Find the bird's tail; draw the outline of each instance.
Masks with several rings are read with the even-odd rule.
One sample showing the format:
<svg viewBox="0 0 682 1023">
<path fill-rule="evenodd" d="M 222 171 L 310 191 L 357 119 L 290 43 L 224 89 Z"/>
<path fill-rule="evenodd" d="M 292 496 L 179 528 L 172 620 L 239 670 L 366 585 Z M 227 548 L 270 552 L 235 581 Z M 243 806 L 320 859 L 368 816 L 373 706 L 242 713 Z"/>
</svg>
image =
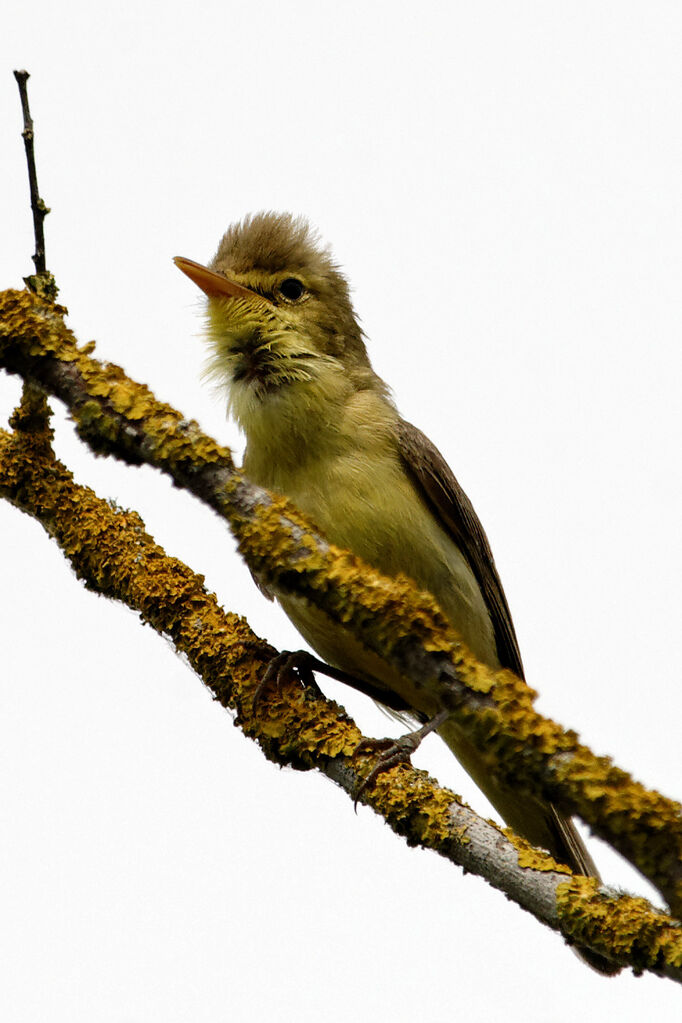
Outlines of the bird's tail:
<svg viewBox="0 0 682 1023">
<path fill-rule="evenodd" d="M 548 851 L 556 861 L 568 866 L 574 873 L 599 879 L 599 873 L 572 820 L 564 816 L 552 805 L 498 784 L 481 754 L 452 722 L 448 720 L 438 731 L 441 736 L 470 775 L 511 829 L 532 844 Z M 575 953 L 589 966 L 603 975 L 611 976 L 620 972 L 620 967 L 592 950 L 574 946 Z"/>
</svg>

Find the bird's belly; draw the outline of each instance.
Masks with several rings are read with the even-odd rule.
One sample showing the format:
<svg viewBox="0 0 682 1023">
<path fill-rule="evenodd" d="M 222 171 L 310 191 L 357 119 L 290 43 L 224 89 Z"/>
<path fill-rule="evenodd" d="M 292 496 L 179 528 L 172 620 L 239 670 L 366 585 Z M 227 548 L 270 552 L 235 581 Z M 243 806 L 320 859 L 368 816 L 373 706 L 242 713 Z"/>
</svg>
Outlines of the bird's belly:
<svg viewBox="0 0 682 1023">
<path fill-rule="evenodd" d="M 434 597 L 447 618 L 475 656 L 492 667 L 499 666 L 492 622 L 483 596 L 465 557 L 425 504 L 398 463 L 386 459 L 383 465 L 373 462 L 371 474 L 362 472 L 356 462 L 337 464 L 335 473 L 317 477 L 314 485 L 286 487 L 287 495 L 311 518 L 332 543 L 350 550 L 383 574 L 394 577 L 401 572 Z M 399 694 L 409 705 L 430 717 L 438 710 L 433 695 L 418 690 L 342 626 L 309 603 L 286 595 L 277 595 L 281 605 L 302 636 L 327 663 Z"/>
</svg>

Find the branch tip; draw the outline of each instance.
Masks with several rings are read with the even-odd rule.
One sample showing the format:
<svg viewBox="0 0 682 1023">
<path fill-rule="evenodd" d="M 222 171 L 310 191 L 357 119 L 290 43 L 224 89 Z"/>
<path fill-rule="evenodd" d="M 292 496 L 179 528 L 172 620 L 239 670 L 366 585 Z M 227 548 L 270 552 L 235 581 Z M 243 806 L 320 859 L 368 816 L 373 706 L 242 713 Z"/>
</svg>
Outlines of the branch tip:
<svg viewBox="0 0 682 1023">
<path fill-rule="evenodd" d="M 30 197 L 34 228 L 35 250 L 33 257 L 36 273 L 23 279 L 28 288 L 47 300 L 52 301 L 57 297 L 58 289 L 54 277 L 46 268 L 45 247 L 43 220 L 50 210 L 39 194 L 34 147 L 34 127 L 29 105 L 27 83 L 30 73 L 25 70 L 17 70 L 13 72 L 19 88 L 24 127 L 22 133 L 26 155 L 29 180 Z"/>
</svg>

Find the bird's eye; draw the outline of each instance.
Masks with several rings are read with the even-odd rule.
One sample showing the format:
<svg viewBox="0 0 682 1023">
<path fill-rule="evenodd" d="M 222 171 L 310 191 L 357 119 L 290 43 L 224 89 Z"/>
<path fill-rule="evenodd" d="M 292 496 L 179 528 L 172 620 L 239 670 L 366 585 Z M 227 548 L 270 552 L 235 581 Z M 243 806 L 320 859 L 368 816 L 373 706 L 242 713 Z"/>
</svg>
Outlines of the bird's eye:
<svg viewBox="0 0 682 1023">
<path fill-rule="evenodd" d="M 305 288 L 302 282 L 296 278 L 290 277 L 282 281 L 279 285 L 278 290 L 281 296 L 288 301 L 295 302 L 301 299 L 305 292 Z"/>
</svg>

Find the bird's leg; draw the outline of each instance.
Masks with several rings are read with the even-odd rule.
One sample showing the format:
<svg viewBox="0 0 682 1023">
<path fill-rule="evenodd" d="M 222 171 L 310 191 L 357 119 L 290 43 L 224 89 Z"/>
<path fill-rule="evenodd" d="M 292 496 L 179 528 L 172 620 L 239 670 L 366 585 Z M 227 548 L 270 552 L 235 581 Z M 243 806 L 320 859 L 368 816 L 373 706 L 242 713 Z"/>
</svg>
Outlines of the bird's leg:
<svg viewBox="0 0 682 1023">
<path fill-rule="evenodd" d="M 313 673 L 318 672 L 343 683 L 396 711 L 405 711 L 409 709 L 406 704 L 393 694 L 347 673 L 328 664 L 306 651 L 283 651 L 271 660 L 262 679 L 256 689 L 254 696 L 254 706 L 261 702 L 270 688 L 274 685 L 278 693 L 281 692 L 282 686 L 295 680 L 299 681 L 302 686 L 311 688 L 322 696 Z"/>
<path fill-rule="evenodd" d="M 354 795 L 354 801 L 356 805 L 360 797 L 365 790 L 372 787 L 379 775 L 401 763 L 407 762 L 426 736 L 440 727 L 450 715 L 450 710 L 443 709 L 421 727 L 396 739 L 363 739 L 354 750 L 353 756 L 359 753 L 379 752 L 380 754 L 375 765 L 369 774 L 356 789 Z"/>
</svg>

